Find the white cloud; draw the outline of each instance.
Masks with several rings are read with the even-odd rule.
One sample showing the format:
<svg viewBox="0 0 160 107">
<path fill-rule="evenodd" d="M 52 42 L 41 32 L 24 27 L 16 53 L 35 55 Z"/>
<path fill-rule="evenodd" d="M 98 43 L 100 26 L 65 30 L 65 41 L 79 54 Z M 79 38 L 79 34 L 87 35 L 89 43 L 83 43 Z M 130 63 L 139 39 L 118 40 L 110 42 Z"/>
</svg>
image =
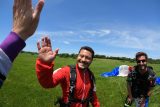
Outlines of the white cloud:
<svg viewBox="0 0 160 107">
<path fill-rule="evenodd" d="M 111 30 L 107 29 L 104 29 L 100 30 L 87 30 L 81 31 L 91 36 L 102 37 L 110 34 L 111 32 Z"/>
<path fill-rule="evenodd" d="M 156 50 L 160 50 L 159 44 L 160 36 L 160 31 L 156 31 L 147 29 L 137 29 L 136 31 L 132 29 L 126 31 L 124 30 L 112 30 L 112 34 L 111 34 L 105 38 L 101 40 L 101 43 L 104 43 L 106 45 L 110 45 L 118 47 L 129 48 L 139 49 Z"/>
<path fill-rule="evenodd" d="M 63 41 L 63 43 L 67 45 L 71 43 L 67 41 Z"/>
<path fill-rule="evenodd" d="M 55 32 L 45 31 L 37 31 L 36 30 L 35 35 L 54 35 Z"/>
<path fill-rule="evenodd" d="M 71 42 L 89 42 L 97 44 L 104 44 L 104 46 L 122 47 L 125 48 L 137 49 L 156 50 L 160 50 L 159 44 L 160 38 L 160 31 L 152 30 L 143 28 L 139 28 L 135 29 L 131 28 L 126 30 L 121 30 L 122 28 L 120 29 L 105 29 L 91 30 L 87 30 L 71 31 L 58 31 L 52 32 L 44 31 L 36 32 L 37 35 L 43 35 L 41 34 L 47 35 L 51 35 L 51 38 L 57 38 L 58 40 L 61 39 L 61 41 L 65 41 L 65 42 L 63 43 L 68 44 Z M 67 43 L 66 41 L 67 40 Z"/>
</svg>

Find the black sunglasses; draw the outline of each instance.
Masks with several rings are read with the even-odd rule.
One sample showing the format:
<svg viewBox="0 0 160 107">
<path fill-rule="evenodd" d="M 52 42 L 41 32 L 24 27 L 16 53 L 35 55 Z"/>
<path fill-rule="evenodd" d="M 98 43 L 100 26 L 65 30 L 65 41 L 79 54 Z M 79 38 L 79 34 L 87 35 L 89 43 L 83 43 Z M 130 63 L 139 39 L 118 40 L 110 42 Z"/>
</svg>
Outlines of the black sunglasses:
<svg viewBox="0 0 160 107">
<path fill-rule="evenodd" d="M 142 62 L 143 63 L 147 61 L 145 60 L 137 60 L 137 64 L 138 63 Z"/>
</svg>

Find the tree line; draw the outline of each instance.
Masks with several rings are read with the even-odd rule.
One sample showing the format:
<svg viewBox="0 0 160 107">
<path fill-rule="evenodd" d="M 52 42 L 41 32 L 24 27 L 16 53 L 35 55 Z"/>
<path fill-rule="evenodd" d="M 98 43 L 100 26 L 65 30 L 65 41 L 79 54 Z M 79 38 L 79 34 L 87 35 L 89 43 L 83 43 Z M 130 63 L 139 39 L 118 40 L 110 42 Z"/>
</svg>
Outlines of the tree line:
<svg viewBox="0 0 160 107">
<path fill-rule="evenodd" d="M 96 54 L 94 57 L 95 58 L 106 59 L 110 59 L 124 61 L 135 62 L 135 58 L 120 57 L 109 56 Z M 72 58 L 76 58 L 78 54 L 71 53 L 73 54 L 65 53 L 60 53 L 56 56 L 67 58 L 69 57 Z M 160 64 L 160 59 L 156 59 L 148 58 L 148 62 L 152 64 Z M 28 53 L 32 55 L 37 55 L 37 52 L 33 52 L 23 51 L 20 53 Z"/>
</svg>

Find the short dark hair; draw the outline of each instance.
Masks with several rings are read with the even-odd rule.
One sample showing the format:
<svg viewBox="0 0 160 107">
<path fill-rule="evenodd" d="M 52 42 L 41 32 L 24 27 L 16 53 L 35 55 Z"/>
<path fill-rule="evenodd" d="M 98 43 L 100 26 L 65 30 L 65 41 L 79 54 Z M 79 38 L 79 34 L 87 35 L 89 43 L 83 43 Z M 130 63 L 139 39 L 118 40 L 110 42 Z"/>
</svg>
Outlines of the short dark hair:
<svg viewBox="0 0 160 107">
<path fill-rule="evenodd" d="M 91 47 L 87 46 L 82 46 L 79 51 L 79 54 L 81 50 L 86 50 L 92 53 L 92 58 L 94 58 L 94 51 Z"/>
<path fill-rule="evenodd" d="M 138 57 L 143 56 L 145 56 L 146 60 L 148 60 L 148 55 L 144 52 L 137 52 L 135 57 L 137 62 L 138 58 Z"/>
</svg>

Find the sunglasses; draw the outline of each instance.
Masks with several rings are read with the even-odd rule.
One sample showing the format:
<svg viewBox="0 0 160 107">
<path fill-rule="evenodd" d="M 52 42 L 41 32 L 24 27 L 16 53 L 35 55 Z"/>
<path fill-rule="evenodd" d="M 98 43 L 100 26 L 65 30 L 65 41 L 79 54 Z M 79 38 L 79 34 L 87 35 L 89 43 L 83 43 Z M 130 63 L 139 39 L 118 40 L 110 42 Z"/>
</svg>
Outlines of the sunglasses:
<svg viewBox="0 0 160 107">
<path fill-rule="evenodd" d="M 142 62 L 143 63 L 147 61 L 145 60 L 137 60 L 137 64 L 138 63 Z"/>
</svg>

